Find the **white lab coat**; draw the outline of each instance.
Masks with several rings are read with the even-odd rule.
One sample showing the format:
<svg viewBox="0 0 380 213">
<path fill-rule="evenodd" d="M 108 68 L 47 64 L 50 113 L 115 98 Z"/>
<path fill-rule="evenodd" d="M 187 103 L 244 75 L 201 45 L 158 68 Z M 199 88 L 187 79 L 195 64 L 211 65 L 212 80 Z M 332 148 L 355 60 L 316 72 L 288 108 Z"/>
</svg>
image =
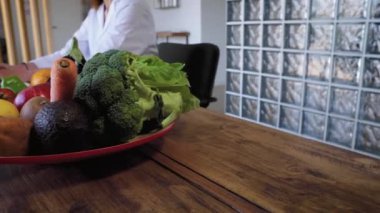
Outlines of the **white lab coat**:
<svg viewBox="0 0 380 213">
<path fill-rule="evenodd" d="M 87 60 L 97 53 L 106 51 L 112 49 L 117 49 L 126 50 L 141 55 L 152 54 L 156 55 L 157 53 L 155 30 L 154 21 L 149 5 L 143 0 L 113 0 L 110 6 L 106 20 L 104 24 L 104 5 L 101 5 L 97 10 L 93 9 L 90 10 L 86 18 L 78 30 L 73 34 L 78 40 L 80 49 Z M 41 57 L 31 61 L 31 62 L 36 64 L 38 68 L 51 67 L 54 61 L 60 57 L 66 55 L 71 47 L 72 41 L 70 37 L 64 48 L 52 54 Z"/>
</svg>

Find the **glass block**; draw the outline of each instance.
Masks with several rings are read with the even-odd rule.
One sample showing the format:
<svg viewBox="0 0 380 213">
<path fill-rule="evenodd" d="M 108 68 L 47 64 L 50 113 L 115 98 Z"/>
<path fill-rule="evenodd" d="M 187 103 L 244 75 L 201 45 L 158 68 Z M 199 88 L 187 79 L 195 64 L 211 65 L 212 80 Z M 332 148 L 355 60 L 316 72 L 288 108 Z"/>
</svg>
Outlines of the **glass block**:
<svg viewBox="0 0 380 213">
<path fill-rule="evenodd" d="M 368 35 L 367 52 L 369 53 L 376 54 L 380 54 L 380 24 L 374 23 L 369 24 Z"/>
<path fill-rule="evenodd" d="M 282 31 L 282 25 L 278 24 L 267 24 L 269 25 L 264 25 L 264 33 L 263 46 L 267 47 L 271 47 L 280 48 L 282 45 L 283 36 Z"/>
<path fill-rule="evenodd" d="M 237 69 L 239 70 L 241 69 L 240 60 L 241 57 L 240 50 L 236 49 L 227 49 L 227 68 L 233 69 Z"/>
<path fill-rule="evenodd" d="M 281 56 L 279 52 L 267 51 L 263 51 L 263 72 L 266 73 L 277 74 L 277 75 L 281 73 L 281 63 L 279 63 L 281 58 Z"/>
<path fill-rule="evenodd" d="M 316 19 L 333 19 L 335 16 L 335 0 L 311 0 L 312 4 L 311 11 L 311 18 Z"/>
<path fill-rule="evenodd" d="M 280 123 L 280 127 L 294 132 L 298 132 L 299 127 L 300 123 L 300 114 L 301 116 L 300 110 L 293 108 L 281 106 Z"/>
<path fill-rule="evenodd" d="M 354 122 L 338 118 L 330 117 L 328 122 L 327 135 L 327 140 L 336 144 L 348 147 L 352 147 L 351 146 L 353 140 L 354 130 Z"/>
<path fill-rule="evenodd" d="M 372 0 L 371 13 L 371 18 L 376 19 L 380 19 L 380 1 L 378 0 Z"/>
<path fill-rule="evenodd" d="M 258 47 L 261 46 L 261 26 L 258 24 L 252 24 L 248 25 L 245 25 L 244 40 L 244 42 L 245 46 L 254 46 Z"/>
<path fill-rule="evenodd" d="M 242 111 L 242 116 L 249 119 L 253 120 L 257 120 L 257 110 L 258 104 L 257 100 L 247 98 L 243 98 L 242 103 L 243 106 Z"/>
<path fill-rule="evenodd" d="M 228 1 L 227 4 L 227 21 L 241 21 L 241 1 Z"/>
<path fill-rule="evenodd" d="M 300 105 L 302 100 L 302 97 L 303 83 L 299 81 L 285 80 L 283 80 L 282 87 L 282 95 L 281 100 L 282 102 L 296 105 Z"/>
<path fill-rule="evenodd" d="M 260 0 L 246 0 L 245 3 L 245 20 L 249 21 L 252 20 L 259 20 L 261 16 L 260 11 L 261 7 Z"/>
<path fill-rule="evenodd" d="M 355 148 L 355 149 L 374 154 L 380 155 L 380 127 L 364 124 L 358 124 L 357 140 Z"/>
<path fill-rule="evenodd" d="M 265 102 L 262 101 L 260 105 L 260 122 L 262 122 L 276 127 L 277 123 L 278 105 L 276 104 Z"/>
<path fill-rule="evenodd" d="M 363 78 L 363 86 L 365 87 L 376 88 L 380 88 L 380 59 L 367 58 L 365 64 L 365 68 Z"/>
<path fill-rule="evenodd" d="M 305 92 L 304 103 L 305 107 L 306 107 L 321 111 L 325 111 L 327 106 L 327 102 L 328 90 L 327 86 L 314 84 L 307 83 L 306 86 Z"/>
<path fill-rule="evenodd" d="M 376 122 L 380 123 L 380 93 L 368 92 L 362 92 L 361 98 L 361 102 L 360 107 L 361 107 L 360 112 L 360 119 Z"/>
<path fill-rule="evenodd" d="M 240 40 L 241 34 L 241 26 L 239 25 L 228 25 L 227 28 L 227 45 L 233 45 L 240 46 L 241 44 L 241 38 Z"/>
<path fill-rule="evenodd" d="M 272 100 L 277 101 L 279 96 L 279 84 L 280 80 L 276 78 L 266 77 L 262 77 L 261 88 L 261 97 L 264 98 Z"/>
<path fill-rule="evenodd" d="M 340 0 L 339 3 L 339 18 L 365 18 L 366 16 L 366 14 L 367 4 L 369 0 Z"/>
<path fill-rule="evenodd" d="M 332 77 L 332 81 L 335 82 L 345 84 L 358 85 L 359 81 L 360 73 L 360 68 L 363 60 L 358 57 L 335 57 L 334 64 L 334 71 Z"/>
<path fill-rule="evenodd" d="M 298 20 L 307 18 L 307 1 L 305 0 L 286 0 L 286 19 Z"/>
<path fill-rule="evenodd" d="M 243 60 L 244 66 L 244 70 L 251 71 L 259 72 L 260 69 L 261 71 L 260 60 L 260 52 L 255 50 L 244 50 L 244 62 Z"/>
<path fill-rule="evenodd" d="M 244 94 L 253 96 L 257 97 L 258 96 L 259 86 L 259 76 L 255 75 L 244 74 L 243 81 L 243 92 Z"/>
<path fill-rule="evenodd" d="M 307 60 L 307 66 L 306 77 L 309 79 L 319 80 L 322 81 L 326 81 L 329 79 L 331 67 L 331 58 L 330 56 L 322 55 L 308 55 Z"/>
<path fill-rule="evenodd" d="M 332 43 L 333 25 L 329 24 L 311 24 L 310 26 L 309 45 L 309 49 L 314 50 L 319 50 L 326 51 L 331 50 Z"/>
<path fill-rule="evenodd" d="M 336 41 L 335 48 L 336 50 L 345 51 L 357 52 L 361 52 L 363 48 L 364 28 L 364 23 L 362 24 L 339 24 L 337 25 L 336 34 Z"/>
<path fill-rule="evenodd" d="M 304 49 L 305 47 L 305 41 L 306 29 L 306 25 L 304 24 L 287 24 L 285 27 L 285 47 L 293 49 Z"/>
<path fill-rule="evenodd" d="M 323 139 L 324 135 L 325 127 L 325 116 L 323 115 L 310 112 L 304 112 L 303 115 L 302 130 L 302 134 L 315 138 L 319 139 Z"/>
<path fill-rule="evenodd" d="M 357 110 L 356 111 L 357 106 L 358 96 L 358 91 L 356 90 L 346 89 L 334 87 L 331 88 L 330 107 L 330 112 L 333 113 L 354 118 Z"/>
<path fill-rule="evenodd" d="M 235 95 L 227 94 L 226 97 L 226 112 L 232 114 L 239 116 L 240 106 L 240 97 Z"/>
<path fill-rule="evenodd" d="M 238 93 L 240 93 L 240 75 L 239 73 L 227 72 L 227 80 L 226 84 L 227 91 Z"/>
<path fill-rule="evenodd" d="M 264 14 L 264 18 L 268 20 L 281 20 L 282 18 L 282 0 L 264 0 L 265 8 Z"/>
<path fill-rule="evenodd" d="M 283 70 L 284 75 L 288 76 L 299 77 L 303 77 L 304 73 L 304 67 L 305 59 L 304 54 L 285 53 L 284 56 L 284 72 Z"/>
</svg>

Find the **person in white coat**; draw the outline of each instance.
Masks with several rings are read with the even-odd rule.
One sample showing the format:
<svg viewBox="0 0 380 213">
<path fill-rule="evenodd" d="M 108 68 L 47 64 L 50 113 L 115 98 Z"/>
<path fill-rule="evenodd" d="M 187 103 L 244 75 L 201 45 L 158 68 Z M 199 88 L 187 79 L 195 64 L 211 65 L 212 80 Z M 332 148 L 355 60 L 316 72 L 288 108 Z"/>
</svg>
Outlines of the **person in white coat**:
<svg viewBox="0 0 380 213">
<path fill-rule="evenodd" d="M 126 50 L 141 55 L 156 55 L 157 53 L 155 30 L 154 22 L 150 7 L 145 0 L 108 0 L 98 1 L 92 1 L 95 6 L 90 9 L 88 14 L 78 30 L 72 35 L 78 39 L 80 49 L 87 60 L 97 53 L 106 51 L 112 49 Z M 27 63 L 18 64 L 13 66 L 6 64 L 0 64 L 0 76 L 18 75 L 24 81 L 29 81 L 33 73 L 42 68 L 47 68 L 51 66 L 55 60 L 66 55 L 71 47 L 72 39 L 71 37 L 62 49 L 51 54 L 34 59 Z"/>
</svg>

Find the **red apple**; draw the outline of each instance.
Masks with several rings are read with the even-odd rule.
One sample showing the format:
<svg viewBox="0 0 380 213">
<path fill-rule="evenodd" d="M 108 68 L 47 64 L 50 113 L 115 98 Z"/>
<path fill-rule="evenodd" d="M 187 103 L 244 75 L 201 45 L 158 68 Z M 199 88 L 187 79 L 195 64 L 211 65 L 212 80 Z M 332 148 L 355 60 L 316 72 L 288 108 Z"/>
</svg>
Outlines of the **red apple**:
<svg viewBox="0 0 380 213">
<path fill-rule="evenodd" d="M 16 96 L 16 93 L 9 89 L 5 88 L 0 88 L 0 99 L 3 99 L 8 101 L 13 102 Z"/>
<path fill-rule="evenodd" d="M 16 97 L 14 101 L 14 103 L 19 110 L 21 110 L 22 106 L 30 99 L 34 97 L 39 96 L 46 98 L 49 100 L 50 100 L 50 83 L 44 83 L 46 84 L 41 84 L 34 86 L 29 87 L 19 92 Z"/>
</svg>

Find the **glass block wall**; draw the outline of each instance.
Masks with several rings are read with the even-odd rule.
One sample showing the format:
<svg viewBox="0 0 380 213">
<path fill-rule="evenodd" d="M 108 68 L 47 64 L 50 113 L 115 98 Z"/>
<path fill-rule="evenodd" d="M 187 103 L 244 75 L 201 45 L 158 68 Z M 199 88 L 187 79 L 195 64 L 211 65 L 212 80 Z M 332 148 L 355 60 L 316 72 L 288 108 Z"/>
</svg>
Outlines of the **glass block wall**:
<svg viewBox="0 0 380 213">
<path fill-rule="evenodd" d="M 380 159 L 380 0 L 227 0 L 227 12 L 226 29 L 227 39 L 226 114 L 302 136 Z"/>
</svg>

